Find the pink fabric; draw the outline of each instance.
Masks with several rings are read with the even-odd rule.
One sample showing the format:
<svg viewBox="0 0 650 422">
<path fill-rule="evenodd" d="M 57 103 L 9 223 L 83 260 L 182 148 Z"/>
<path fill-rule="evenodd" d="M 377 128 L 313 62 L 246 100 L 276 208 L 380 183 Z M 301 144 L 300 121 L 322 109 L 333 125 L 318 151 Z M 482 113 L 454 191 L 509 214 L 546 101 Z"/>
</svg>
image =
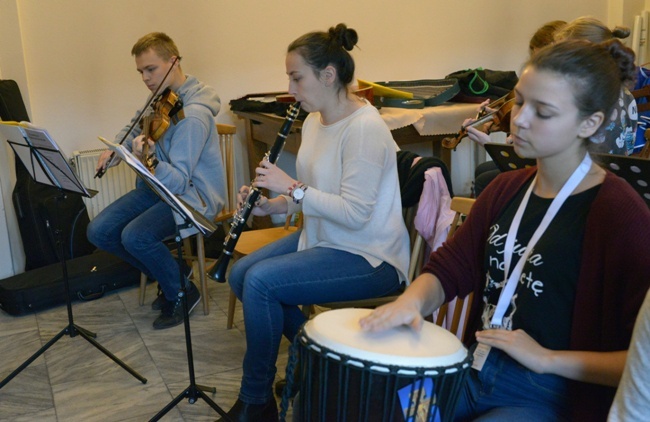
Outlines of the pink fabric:
<svg viewBox="0 0 650 422">
<path fill-rule="evenodd" d="M 445 241 L 455 213 L 450 209 L 451 199 L 446 183 L 440 168 L 436 167 L 432 167 L 425 172 L 425 180 L 416 215 L 414 221 L 415 228 L 426 241 L 433 252 Z"/>
</svg>

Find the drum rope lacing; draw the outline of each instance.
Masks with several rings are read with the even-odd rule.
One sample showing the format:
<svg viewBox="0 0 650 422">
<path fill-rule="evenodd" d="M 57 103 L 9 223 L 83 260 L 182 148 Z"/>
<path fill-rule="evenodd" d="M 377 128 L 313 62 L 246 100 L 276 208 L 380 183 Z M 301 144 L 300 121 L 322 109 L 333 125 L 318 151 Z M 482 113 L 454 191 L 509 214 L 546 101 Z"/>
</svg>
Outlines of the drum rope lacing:
<svg viewBox="0 0 650 422">
<path fill-rule="evenodd" d="M 289 350 L 289 358 L 286 369 L 286 385 L 283 391 L 279 419 L 285 421 L 287 410 L 292 396 L 295 383 L 300 383 L 300 379 L 294 380 L 296 365 L 301 365 L 301 377 L 305 377 L 307 372 L 305 368 L 306 364 L 305 359 L 309 358 L 311 367 L 312 356 L 300 356 L 302 352 L 302 346 L 318 353 L 327 366 L 330 361 L 338 363 L 347 371 L 351 369 L 363 372 L 367 370 L 369 374 L 368 384 L 372 386 L 372 375 L 395 377 L 394 382 L 396 386 L 400 381 L 408 380 L 413 383 L 432 377 L 442 376 L 440 390 L 444 389 L 446 383 L 461 384 L 465 378 L 465 374 L 458 378 L 445 378 L 444 375 L 457 373 L 465 370 L 471 365 L 472 355 L 468 353 L 467 358 L 450 366 L 432 367 L 418 367 L 406 368 L 395 365 L 381 364 L 370 362 L 365 362 L 353 357 L 335 351 L 321 345 L 310 344 L 302 329 L 292 343 Z M 347 386 L 346 384 L 344 396 L 347 396 Z M 418 406 L 419 397 L 415 405 Z M 343 371 L 339 367 L 339 372 Z"/>
</svg>

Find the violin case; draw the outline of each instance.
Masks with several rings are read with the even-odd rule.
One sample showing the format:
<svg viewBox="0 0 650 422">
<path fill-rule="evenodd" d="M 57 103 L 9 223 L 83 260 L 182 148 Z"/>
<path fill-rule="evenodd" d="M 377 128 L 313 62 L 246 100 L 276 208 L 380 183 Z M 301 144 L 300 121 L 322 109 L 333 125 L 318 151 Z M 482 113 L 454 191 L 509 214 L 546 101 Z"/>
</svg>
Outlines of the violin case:
<svg viewBox="0 0 650 422">
<path fill-rule="evenodd" d="M 101 298 L 107 293 L 114 290 L 139 284 L 140 278 L 139 270 L 117 257 L 104 251 L 97 252 L 65 261 L 70 291 L 71 301 L 88 301 Z M 17 316 L 61 305 L 66 303 L 65 288 L 63 280 L 63 269 L 61 261 L 0 280 L 0 308 L 9 314 Z"/>
<path fill-rule="evenodd" d="M 27 271 L 58 262 L 58 249 L 54 230 L 59 229 L 64 243 L 66 260 L 92 253 L 96 248 L 87 240 L 86 229 L 89 222 L 88 212 L 80 194 L 68 193 L 63 198 L 58 188 L 34 181 L 20 159 L 15 159 L 16 182 L 12 194 L 12 199 L 19 227 L 26 259 L 25 271 Z M 0 80 L 0 118 L 5 121 L 30 121 L 18 86 L 14 80 Z"/>
</svg>

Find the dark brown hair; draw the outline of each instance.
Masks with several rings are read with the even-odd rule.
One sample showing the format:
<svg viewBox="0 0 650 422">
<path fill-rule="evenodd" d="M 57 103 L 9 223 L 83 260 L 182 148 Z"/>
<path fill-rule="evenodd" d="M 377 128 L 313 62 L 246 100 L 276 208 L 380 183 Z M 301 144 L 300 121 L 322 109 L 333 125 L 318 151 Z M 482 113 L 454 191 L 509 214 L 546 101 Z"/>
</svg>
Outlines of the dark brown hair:
<svg viewBox="0 0 650 422">
<path fill-rule="evenodd" d="M 623 84 L 634 79 L 636 70 L 634 62 L 635 58 L 634 52 L 616 39 L 597 44 L 583 39 L 569 39 L 548 46 L 542 49 L 529 59 L 527 65 L 539 70 L 555 72 L 568 80 L 573 88 L 575 103 L 582 117 L 586 117 L 600 111 L 609 117 L 620 95 Z"/>
<path fill-rule="evenodd" d="M 319 72 L 329 65 L 333 66 L 337 72 L 339 84 L 339 89 L 343 89 L 352 82 L 354 76 L 355 66 L 354 61 L 349 52 L 354 48 L 358 41 L 357 33 L 354 29 L 348 28 L 345 24 L 341 23 L 335 27 L 331 27 L 328 32 L 317 31 L 308 33 L 298 38 L 289 45 L 287 52 L 296 51 L 314 71 L 318 75 Z"/>
</svg>

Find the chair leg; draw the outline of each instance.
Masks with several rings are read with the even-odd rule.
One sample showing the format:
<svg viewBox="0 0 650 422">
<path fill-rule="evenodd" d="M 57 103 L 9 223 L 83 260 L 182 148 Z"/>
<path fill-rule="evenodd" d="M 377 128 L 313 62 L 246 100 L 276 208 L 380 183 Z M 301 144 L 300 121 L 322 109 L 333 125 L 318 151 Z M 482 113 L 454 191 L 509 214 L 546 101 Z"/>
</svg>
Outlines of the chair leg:
<svg viewBox="0 0 650 422">
<path fill-rule="evenodd" d="M 197 247 L 198 269 L 199 277 L 201 288 L 204 315 L 209 315 L 209 299 L 207 283 L 206 270 L 204 239 L 203 235 L 198 232 L 196 242 L 197 240 Z"/>
<path fill-rule="evenodd" d="M 231 329 L 233 327 L 235 310 L 237 298 L 233 291 L 232 290 L 230 291 L 227 318 L 227 329 Z"/>
<path fill-rule="evenodd" d="M 144 273 L 141 273 L 140 278 L 139 299 L 139 305 L 142 306 L 144 305 L 145 295 L 146 291 L 147 277 Z"/>
</svg>

